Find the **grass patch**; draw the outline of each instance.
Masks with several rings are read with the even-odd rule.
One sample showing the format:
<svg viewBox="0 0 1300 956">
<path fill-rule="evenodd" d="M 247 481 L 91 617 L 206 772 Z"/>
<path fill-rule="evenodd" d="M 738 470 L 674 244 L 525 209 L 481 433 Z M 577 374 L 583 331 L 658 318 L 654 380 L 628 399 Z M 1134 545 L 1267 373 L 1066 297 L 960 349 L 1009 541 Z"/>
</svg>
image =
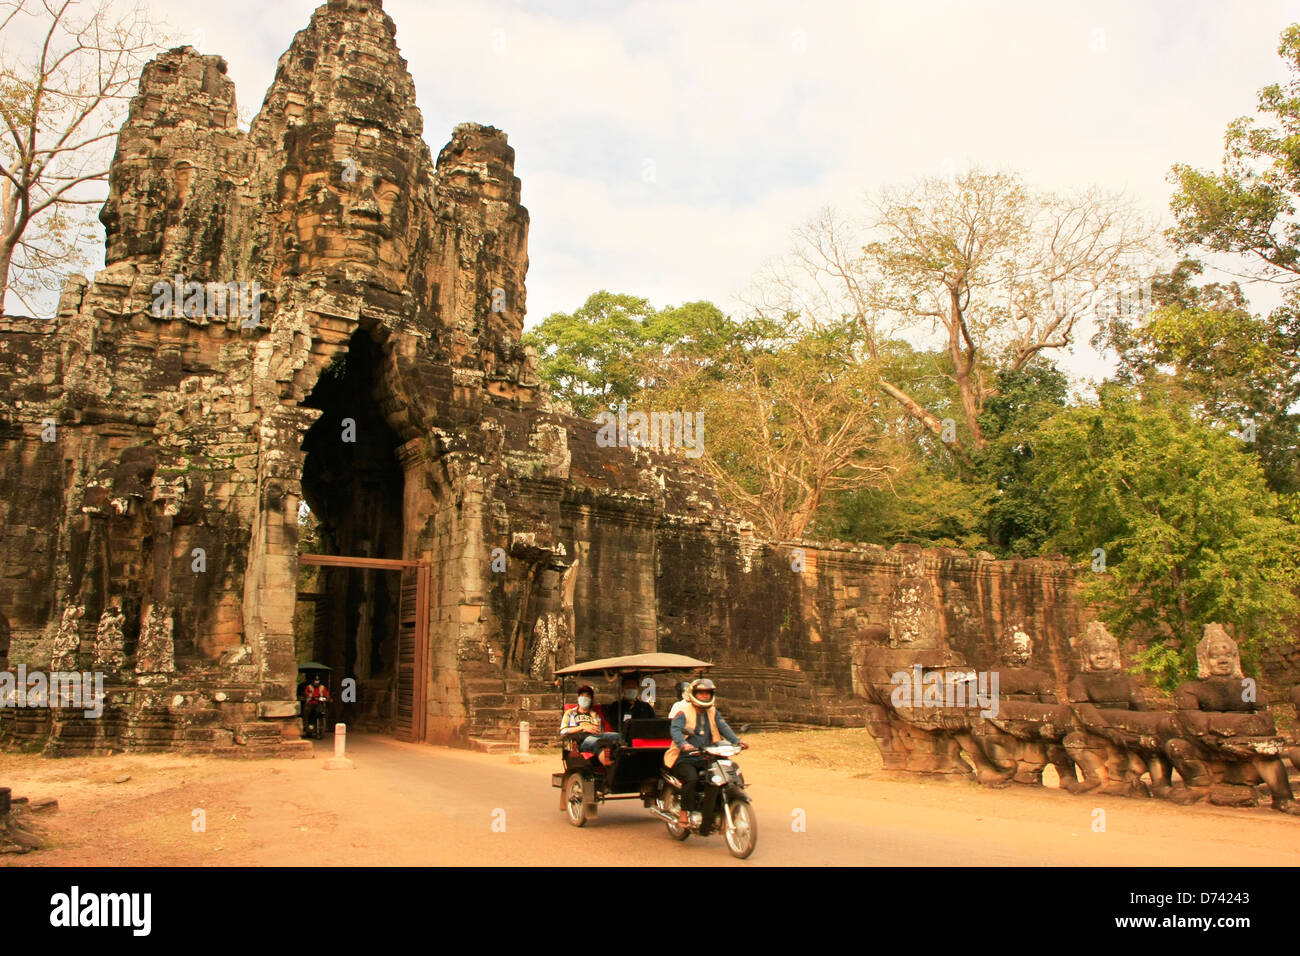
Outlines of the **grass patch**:
<svg viewBox="0 0 1300 956">
<path fill-rule="evenodd" d="M 811 731 L 778 731 L 749 734 L 752 751 L 793 766 L 813 767 L 845 772 L 858 776 L 864 776 L 883 770 L 883 762 L 878 748 L 869 731 L 864 728 L 837 728 Z"/>
</svg>

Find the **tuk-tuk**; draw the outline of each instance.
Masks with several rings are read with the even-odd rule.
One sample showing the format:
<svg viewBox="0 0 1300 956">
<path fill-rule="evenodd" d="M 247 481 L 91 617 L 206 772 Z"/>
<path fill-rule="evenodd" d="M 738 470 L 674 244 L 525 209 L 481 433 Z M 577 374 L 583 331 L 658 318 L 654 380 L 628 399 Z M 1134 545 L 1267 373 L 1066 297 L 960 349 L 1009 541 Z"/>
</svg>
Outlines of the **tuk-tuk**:
<svg viewBox="0 0 1300 956">
<path fill-rule="evenodd" d="M 577 739 L 561 740 L 563 771 L 552 775 L 552 785 L 561 789 L 561 808 L 567 812 L 571 824 L 578 827 L 597 817 L 597 805 L 607 799 L 641 799 L 646 807 L 653 807 L 659 773 L 665 752 L 671 745 L 667 710 L 676 699 L 676 694 L 661 706 L 657 685 L 654 699 L 645 701 L 656 708 L 656 718 L 627 719 L 620 728 L 612 728 L 621 734 L 619 746 L 611 749 L 612 765 L 608 768 L 599 762 L 598 754 L 579 752 Z M 573 665 L 556 671 L 566 710 L 574 706 L 568 695 L 568 678 L 604 676 L 611 683 L 631 674 L 639 678 L 676 672 L 693 677 L 705 673 L 713 664 L 682 655 L 652 653 L 597 660 Z"/>
<path fill-rule="evenodd" d="M 610 730 L 619 734 L 618 745 L 610 747 L 611 763 L 605 766 L 597 753 L 580 751 L 580 735 L 561 740 L 562 771 L 552 774 L 552 786 L 560 789 L 560 808 L 572 826 L 581 827 L 597 817 L 599 803 L 613 799 L 637 799 L 667 826 L 669 834 L 678 842 L 697 832 L 700 836 L 723 831 L 732 854 L 743 859 L 752 853 L 756 840 L 756 825 L 740 771 L 729 758 L 740 751 L 723 741 L 701 755 L 712 761 L 709 779 L 726 791 L 715 803 L 715 811 L 684 827 L 677 819 L 679 781 L 664 768 L 664 754 L 672 745 L 668 712 L 677 697 L 675 693 L 666 701 L 656 692 L 651 700 L 644 691 L 641 698 L 653 706 L 656 716 L 650 718 L 627 717 Z M 638 677 L 676 673 L 689 680 L 704 674 L 713 664 L 678 654 L 652 653 L 589 661 L 555 671 L 567 710 L 577 705 L 568 700 L 568 678 L 604 676 L 611 683 L 631 675 Z"/>
</svg>

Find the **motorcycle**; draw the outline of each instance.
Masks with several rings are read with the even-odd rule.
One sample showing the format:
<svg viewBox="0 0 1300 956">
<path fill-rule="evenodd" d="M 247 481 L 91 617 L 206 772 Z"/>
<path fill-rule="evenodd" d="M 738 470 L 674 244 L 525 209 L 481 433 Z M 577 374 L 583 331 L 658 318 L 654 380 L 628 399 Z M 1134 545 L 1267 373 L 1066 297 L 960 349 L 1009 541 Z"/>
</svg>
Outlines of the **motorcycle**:
<svg viewBox="0 0 1300 956">
<path fill-rule="evenodd" d="M 307 715 L 307 734 L 319 740 L 324 738 L 327 732 L 327 721 L 326 704 L 323 700 Z"/>
<path fill-rule="evenodd" d="M 727 743 L 714 745 L 692 753 L 705 758 L 706 764 L 699 774 L 697 793 L 700 810 L 692 814 L 688 826 L 682 826 L 679 820 L 683 784 L 668 767 L 661 770 L 657 793 L 651 812 L 663 819 L 672 838 L 683 842 L 693 833 L 704 837 L 722 830 L 729 850 L 734 857 L 745 859 L 753 853 L 757 840 L 757 823 L 741 770 L 732 758 L 741 752 L 741 747 Z"/>
</svg>

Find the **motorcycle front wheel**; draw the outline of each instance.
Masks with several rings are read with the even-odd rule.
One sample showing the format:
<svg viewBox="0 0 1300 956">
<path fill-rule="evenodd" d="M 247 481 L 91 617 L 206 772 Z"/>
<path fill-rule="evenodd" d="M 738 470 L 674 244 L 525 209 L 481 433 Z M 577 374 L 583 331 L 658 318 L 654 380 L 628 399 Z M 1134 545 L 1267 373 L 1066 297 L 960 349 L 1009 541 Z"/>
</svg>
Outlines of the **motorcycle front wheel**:
<svg viewBox="0 0 1300 956">
<path fill-rule="evenodd" d="M 725 837 L 729 850 L 734 857 L 744 859 L 750 856 L 756 847 L 757 837 L 756 817 L 749 802 L 742 800 L 738 800 L 730 805 L 731 825 L 725 828 Z"/>
</svg>

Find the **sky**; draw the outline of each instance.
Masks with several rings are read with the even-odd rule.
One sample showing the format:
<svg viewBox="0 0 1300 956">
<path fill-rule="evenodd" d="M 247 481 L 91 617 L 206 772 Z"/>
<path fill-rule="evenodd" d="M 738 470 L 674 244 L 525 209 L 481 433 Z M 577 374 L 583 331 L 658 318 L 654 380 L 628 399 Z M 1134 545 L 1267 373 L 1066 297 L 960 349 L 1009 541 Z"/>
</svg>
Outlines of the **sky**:
<svg viewBox="0 0 1300 956">
<path fill-rule="evenodd" d="M 892 0 L 888 2 L 568 2 L 385 0 L 416 85 L 427 140 L 435 156 L 459 121 L 493 124 L 508 133 L 530 218 L 527 325 L 577 307 L 598 288 L 644 296 L 659 307 L 708 298 L 730 313 L 763 263 L 788 251 L 791 231 L 827 204 L 854 211 L 868 192 L 973 164 L 1019 171 L 1032 186 L 1059 190 L 1094 184 L 1126 195 L 1168 225 L 1169 169 L 1174 162 L 1217 168 L 1227 122 L 1254 110 L 1259 87 L 1286 76 L 1276 52 L 1281 30 L 1300 19 L 1298 0 L 998 3 L 991 0 Z M 281 53 L 318 4 L 312 0 L 149 0 L 170 35 L 227 59 L 243 111 L 257 111 Z M 1085 346 L 1063 364 L 1079 376 L 1106 364 Z"/>
</svg>

